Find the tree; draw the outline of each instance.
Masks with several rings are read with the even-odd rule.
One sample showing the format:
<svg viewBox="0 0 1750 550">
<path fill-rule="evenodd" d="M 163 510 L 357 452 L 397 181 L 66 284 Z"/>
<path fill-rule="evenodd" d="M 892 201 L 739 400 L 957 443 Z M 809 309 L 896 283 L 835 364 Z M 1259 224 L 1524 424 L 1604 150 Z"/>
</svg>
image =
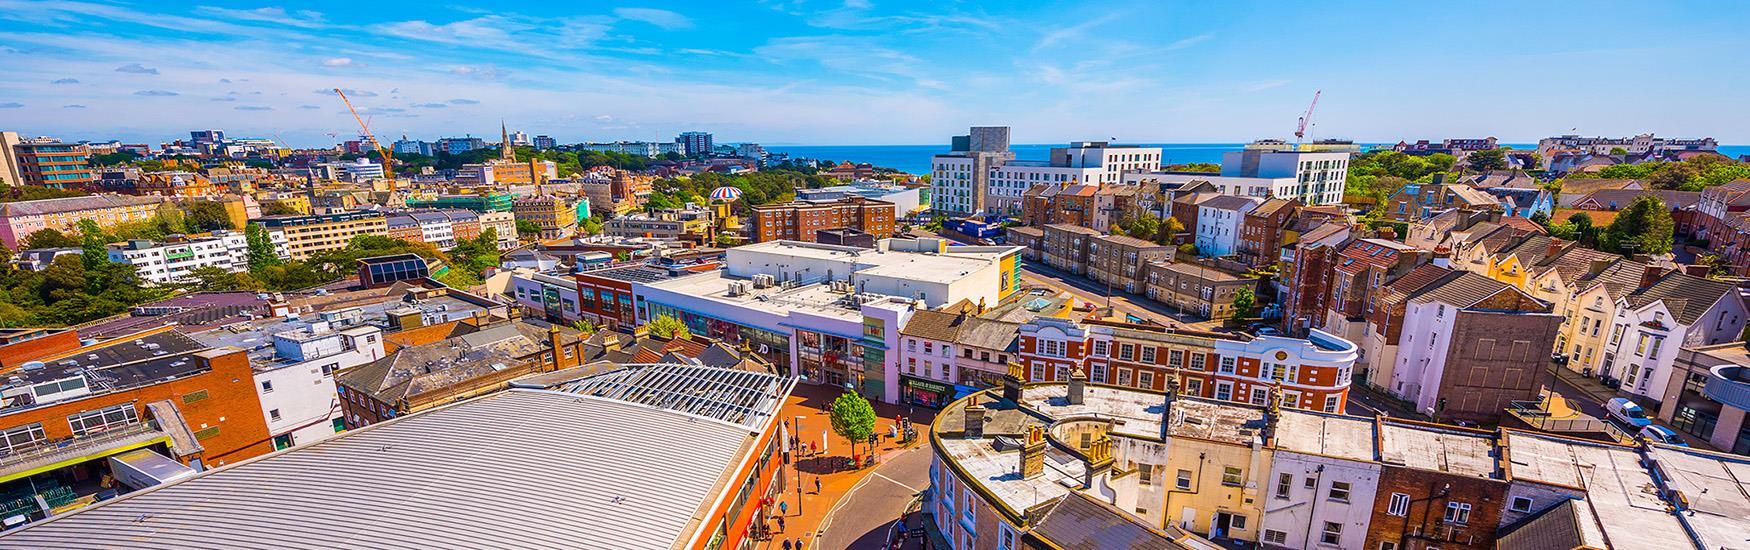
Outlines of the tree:
<svg viewBox="0 0 1750 550">
<path fill-rule="evenodd" d="M 1628 255 L 1637 253 L 1652 254 L 1663 254 L 1671 251 L 1674 240 L 1674 224 L 1667 206 L 1654 195 L 1642 195 L 1635 198 L 1625 210 L 1621 211 L 1604 232 L 1604 250 Z"/>
<path fill-rule="evenodd" d="M 14 186 L 0 193 L 0 202 L 14 202 L 46 199 L 75 197 L 88 195 L 88 193 L 76 190 L 64 189 L 56 189 L 37 186 Z M 0 182 L 5 180 L 1 177 Z"/>
<path fill-rule="evenodd" d="M 187 228 L 192 232 L 206 232 L 216 230 L 232 230 L 236 229 L 223 204 L 209 201 L 202 201 L 198 202 L 185 203 Z"/>
<path fill-rule="evenodd" d="M 1166 171 L 1185 172 L 1208 173 L 1218 173 L 1222 170 L 1220 164 L 1216 163 L 1185 163 L 1181 164 L 1170 164 L 1163 167 Z"/>
<path fill-rule="evenodd" d="M 1608 153 L 1613 156 L 1622 155 L 1627 155 L 1628 151 L 1621 147 L 1613 147 Z"/>
<path fill-rule="evenodd" d="M 713 238 L 713 243 L 716 247 L 723 248 L 728 248 L 736 246 L 738 239 L 729 233 L 719 233 Z"/>
<path fill-rule="evenodd" d="M 262 290 L 262 284 L 247 273 L 235 273 L 213 266 L 206 266 L 195 269 L 188 274 L 189 284 L 194 290 L 209 292 L 221 292 L 241 290 Z"/>
<path fill-rule="evenodd" d="M 1550 219 L 1548 213 L 1541 211 L 1534 212 L 1529 218 L 1529 220 L 1547 229 L 1550 225 Z"/>
<path fill-rule="evenodd" d="M 1169 216 L 1163 220 L 1156 242 L 1160 244 L 1169 244 L 1179 233 L 1186 231 L 1186 226 L 1181 222 L 1175 218 Z"/>
<path fill-rule="evenodd" d="M 1480 172 L 1505 169 L 1508 167 L 1504 150 L 1490 149 L 1471 152 L 1466 156 L 1466 162 L 1470 169 Z"/>
<path fill-rule="evenodd" d="M 591 321 L 584 319 L 580 319 L 573 322 L 572 327 L 582 333 L 585 337 L 592 335 L 598 331 L 597 326 Z"/>
<path fill-rule="evenodd" d="M 1124 227 L 1124 232 L 1131 237 L 1146 240 L 1154 240 L 1160 232 L 1163 223 L 1160 217 L 1146 213 L 1130 220 Z"/>
<path fill-rule="evenodd" d="M 1572 214 L 1567 220 L 1567 223 L 1572 225 L 1574 230 L 1573 239 L 1581 243 L 1582 245 L 1591 246 L 1595 245 L 1597 235 L 1597 231 L 1590 216 L 1583 212 Z"/>
<path fill-rule="evenodd" d="M 280 215 L 292 215 L 300 213 L 285 201 L 273 201 L 267 203 L 262 206 L 263 214 L 267 216 Z"/>
<path fill-rule="evenodd" d="M 256 224 L 249 224 L 245 229 L 246 242 L 248 246 L 248 263 L 251 271 L 257 271 L 280 263 L 280 259 L 272 243 L 267 231 L 263 226 Z"/>
<path fill-rule="evenodd" d="M 515 225 L 520 237 L 526 239 L 534 239 L 538 238 L 542 231 L 541 227 L 537 224 L 528 220 L 516 220 Z"/>
<path fill-rule="evenodd" d="M 644 327 L 650 335 L 670 339 L 686 336 L 690 332 L 683 321 L 668 315 L 662 315 L 646 323 Z"/>
<path fill-rule="evenodd" d="M 875 414 L 869 402 L 859 394 L 847 391 L 834 400 L 829 411 L 829 420 L 834 433 L 849 440 L 854 454 L 856 442 L 866 442 L 873 432 L 876 419 Z"/>
<path fill-rule="evenodd" d="M 81 241 L 68 236 L 54 229 L 43 229 L 32 233 L 26 237 L 23 243 L 23 249 L 58 248 L 76 247 L 81 245 Z"/>
<path fill-rule="evenodd" d="M 579 231 L 584 234 L 589 235 L 601 235 L 604 231 L 604 221 L 599 215 L 594 215 L 579 222 Z"/>
<path fill-rule="evenodd" d="M 1251 317 L 1256 305 L 1256 299 L 1252 290 L 1245 288 L 1241 288 L 1235 292 L 1232 304 L 1232 310 L 1230 318 L 1236 324 L 1242 322 Z"/>
</svg>

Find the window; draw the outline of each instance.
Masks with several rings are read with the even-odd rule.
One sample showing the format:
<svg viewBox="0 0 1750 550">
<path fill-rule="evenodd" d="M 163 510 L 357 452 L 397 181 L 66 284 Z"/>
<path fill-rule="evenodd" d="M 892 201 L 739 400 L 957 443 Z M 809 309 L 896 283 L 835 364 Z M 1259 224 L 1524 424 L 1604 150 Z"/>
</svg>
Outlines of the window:
<svg viewBox="0 0 1750 550">
<path fill-rule="evenodd" d="M 998 550 L 1013 550 L 1015 546 L 1015 532 L 1006 525 L 999 524 L 999 529 Z"/>
<path fill-rule="evenodd" d="M 1117 384 L 1123 386 L 1127 386 L 1131 385 L 1132 377 L 1132 369 L 1121 368 L 1117 370 Z"/>
<path fill-rule="evenodd" d="M 1392 493 L 1389 500 L 1387 511 L 1388 515 L 1397 516 L 1406 516 L 1408 511 L 1410 500 L 1409 495 L 1402 493 Z"/>
<path fill-rule="evenodd" d="M 1471 510 L 1471 505 L 1467 503 L 1457 502 L 1448 502 L 1443 520 L 1448 523 L 1459 524 L 1467 524 Z"/>
<path fill-rule="evenodd" d="M 1041 354 L 1049 356 L 1060 357 L 1064 356 L 1066 347 L 1064 342 L 1051 340 L 1041 341 Z M 926 343 L 926 353 L 929 353 L 928 343 Z"/>
<path fill-rule="evenodd" d="M 102 409 L 75 414 L 67 417 L 74 436 L 83 436 L 139 422 L 138 414 L 131 402 Z"/>
<path fill-rule="evenodd" d="M 1268 398 L 1268 389 L 1264 388 L 1254 387 L 1251 392 L 1251 398 L 1250 402 L 1255 405 L 1263 405 L 1267 404 Z"/>
<path fill-rule="evenodd" d="M 1201 353 L 1192 353 L 1190 359 L 1190 369 L 1197 371 L 1201 371 L 1205 370 L 1205 364 L 1206 356 Z"/>
<path fill-rule="evenodd" d="M 1348 503 L 1350 494 L 1350 483 L 1346 482 L 1333 482 L 1328 495 L 1329 500 Z"/>
<path fill-rule="evenodd" d="M 1287 533 L 1283 531 L 1271 529 L 1265 529 L 1263 533 L 1264 542 L 1268 544 L 1285 545 Z"/>
<path fill-rule="evenodd" d="M 1139 483 L 1143 485 L 1153 485 L 1153 475 L 1154 465 L 1140 464 L 1136 466 L 1139 474 Z"/>
<path fill-rule="evenodd" d="M 1325 521 L 1323 527 L 1320 540 L 1322 544 L 1335 545 L 1340 544 L 1342 527 L 1341 523 Z"/>
<path fill-rule="evenodd" d="M 1192 485 L 1192 471 L 1181 469 L 1177 471 L 1176 488 L 1182 490 L 1189 490 Z"/>
<path fill-rule="evenodd" d="M 1393 541 L 1382 541 L 1379 546 L 1379 550 L 1398 550 L 1398 544 Z"/>
<path fill-rule="evenodd" d="M 1336 413 L 1339 405 L 1339 396 L 1335 395 L 1326 396 L 1323 411 L 1329 413 Z"/>
<path fill-rule="evenodd" d="M 1090 381 L 1099 384 L 1107 383 L 1106 367 L 1102 365 L 1094 365 L 1089 368 L 1088 373 L 1090 377 Z"/>
<path fill-rule="evenodd" d="M 271 409 L 269 412 L 269 416 L 270 420 L 275 421 L 279 421 L 282 417 L 279 409 Z"/>
<path fill-rule="evenodd" d="M 1533 501 L 1530 497 L 1517 496 L 1512 498 L 1510 506 L 1510 510 L 1514 512 L 1527 513 L 1532 511 Z"/>
<path fill-rule="evenodd" d="M 12 428 L 0 433 L 0 444 L 8 451 L 16 450 L 32 446 L 47 438 L 42 423 L 34 423 Z"/>
<path fill-rule="evenodd" d="M 907 343 L 907 352 L 916 352 L 916 347 L 917 341 L 914 339 L 908 339 L 906 343 Z"/>
<path fill-rule="evenodd" d="M 1135 345 L 1126 343 L 1119 345 L 1119 358 L 1123 360 L 1133 360 L 1135 356 Z"/>
<path fill-rule="evenodd" d="M 1093 342 L 1093 355 L 1103 357 L 1107 357 L 1109 352 L 1109 342 L 1102 340 Z"/>
<path fill-rule="evenodd" d="M 1156 361 L 1156 348 L 1150 346 L 1142 347 L 1141 354 L 1141 362 L 1149 364 L 1154 364 Z"/>
<path fill-rule="evenodd" d="M 1246 516 L 1238 515 L 1232 515 L 1231 517 L 1230 526 L 1235 530 L 1246 530 Z"/>
<path fill-rule="evenodd" d="M 273 385 L 271 380 L 265 380 L 261 382 L 261 389 L 262 393 L 270 393 L 274 391 Z"/>
<path fill-rule="evenodd" d="M 1218 381 L 1215 386 L 1215 399 L 1225 401 L 1230 400 L 1232 396 L 1233 384 L 1230 382 L 1222 381 Z"/>
<path fill-rule="evenodd" d="M 1243 471 L 1237 467 L 1224 467 L 1222 479 L 1223 485 L 1232 486 L 1238 486 L 1242 483 L 1243 477 Z"/>
<path fill-rule="evenodd" d="M 1279 474 L 1279 480 L 1276 486 L 1275 493 L 1275 498 L 1285 500 L 1289 498 L 1293 480 L 1293 475 L 1288 473 Z"/>
<path fill-rule="evenodd" d="M 1152 389 L 1154 384 L 1154 374 L 1152 371 L 1140 370 L 1138 372 L 1138 388 Z"/>
</svg>

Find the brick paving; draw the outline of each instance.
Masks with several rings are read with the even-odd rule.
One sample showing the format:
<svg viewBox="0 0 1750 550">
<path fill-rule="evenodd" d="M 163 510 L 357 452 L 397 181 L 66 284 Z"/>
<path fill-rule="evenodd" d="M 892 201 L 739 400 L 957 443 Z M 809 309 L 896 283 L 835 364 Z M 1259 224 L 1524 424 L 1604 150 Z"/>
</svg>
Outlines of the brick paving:
<svg viewBox="0 0 1750 550">
<path fill-rule="evenodd" d="M 821 445 L 824 430 L 826 452 L 801 453 L 792 465 L 784 467 L 785 489 L 777 500 L 788 505 L 784 529 L 779 531 L 775 522 L 770 525 L 775 535 L 760 548 L 782 550 L 782 540 L 791 539 L 803 542 L 803 548 L 814 549 L 824 521 L 835 505 L 876 468 L 849 469 L 851 446 L 845 439 L 831 432 L 828 411 L 833 400 L 845 390 L 834 386 L 799 384 L 780 411 L 783 417 L 799 428 L 792 431 L 804 444 Z M 895 423 L 895 416 L 908 417 L 921 438 L 927 436 L 929 422 L 933 419 L 935 410 L 890 405 L 871 400 L 878 418 L 875 431 L 882 439 L 876 450 L 878 463 L 920 444 L 916 441 L 904 446 L 886 436 Z M 869 452 L 866 441 L 854 445 L 859 456 Z M 800 479 L 801 496 L 798 501 L 798 475 Z"/>
</svg>

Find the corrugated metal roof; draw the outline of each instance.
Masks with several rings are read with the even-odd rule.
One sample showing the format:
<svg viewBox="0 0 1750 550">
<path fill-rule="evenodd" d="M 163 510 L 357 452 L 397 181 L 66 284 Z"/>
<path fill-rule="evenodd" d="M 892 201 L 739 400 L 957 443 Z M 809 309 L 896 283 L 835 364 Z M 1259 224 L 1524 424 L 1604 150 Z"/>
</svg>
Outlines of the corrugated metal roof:
<svg viewBox="0 0 1750 550">
<path fill-rule="evenodd" d="M 0 536 L 0 548 L 128 548 L 299 549 L 564 548 L 667 549 L 702 527 L 691 522 L 713 498 L 726 471 L 745 453 L 751 431 L 728 423 L 706 422 L 670 410 L 543 390 L 512 390 L 403 418 L 111 501 Z"/>
</svg>

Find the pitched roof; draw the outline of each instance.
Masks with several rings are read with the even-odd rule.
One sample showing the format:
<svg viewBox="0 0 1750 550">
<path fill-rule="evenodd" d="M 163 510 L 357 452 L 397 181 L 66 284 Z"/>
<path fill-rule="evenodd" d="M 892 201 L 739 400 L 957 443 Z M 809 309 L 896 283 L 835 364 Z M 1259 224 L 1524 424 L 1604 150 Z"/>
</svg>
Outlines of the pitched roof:
<svg viewBox="0 0 1750 550">
<path fill-rule="evenodd" d="M 1556 271 L 1561 279 L 1566 283 L 1572 284 L 1589 271 L 1594 261 L 1612 261 L 1622 257 L 1618 255 L 1579 246 L 1570 246 L 1554 256 L 1546 257 L 1534 267 L 1533 272 L 1539 276 L 1552 270 Z"/>
<path fill-rule="evenodd" d="M 1577 498 L 1569 498 L 1504 528 L 1496 546 L 1497 550 L 1570 550 L 1580 548 L 1610 548 L 1596 517 L 1585 501 Z"/>
<path fill-rule="evenodd" d="M 1274 216 L 1278 211 L 1298 205 L 1298 201 L 1276 198 L 1271 198 L 1266 200 L 1247 215 L 1266 216 Z"/>
<path fill-rule="evenodd" d="M 40 215 L 108 208 L 124 207 L 159 203 L 166 200 L 162 197 L 143 197 L 119 195 L 92 195 L 88 196 L 34 200 L 0 204 L 0 213 L 8 217 Z"/>
<path fill-rule="evenodd" d="M 1149 241 L 1138 238 L 1122 235 L 1107 235 L 1099 238 L 1098 240 L 1110 244 L 1135 248 L 1149 249 L 1150 248 L 1169 248 L 1169 245 L 1162 245 Z"/>
<path fill-rule="evenodd" d="M 1151 550 L 1167 550 L 1184 548 L 1166 533 L 1136 520 L 1135 516 L 1123 512 L 1080 492 L 1073 491 L 1045 505 L 1035 528 L 1028 534 L 1048 542 L 1052 547 L 1064 550 L 1103 550 L 1110 549 Z"/>
<path fill-rule="evenodd" d="M 1576 287 L 1585 291 L 1602 284 L 1611 299 L 1622 297 L 1628 293 L 1636 290 L 1645 271 L 1646 264 L 1625 258 L 1619 258 L 1597 273 L 1588 273 L 1579 277 Z"/>
<path fill-rule="evenodd" d="M 1509 284 L 1470 272 L 1463 272 L 1459 276 L 1448 279 L 1439 284 L 1427 286 L 1410 299 L 1417 303 L 1440 302 L 1460 308 L 1466 308 L 1513 287 Z"/>
<path fill-rule="evenodd" d="M 1547 191 L 1541 189 L 1533 188 L 1491 187 L 1482 190 L 1495 197 L 1502 202 L 1511 202 L 1515 208 L 1534 208 L 1537 200 L 1547 195 Z"/>
<path fill-rule="evenodd" d="M 963 316 L 958 313 L 933 310 L 920 310 L 915 312 L 900 331 L 902 335 L 938 341 L 952 342 L 957 341 L 964 321 L 968 316 Z"/>
<path fill-rule="evenodd" d="M 1254 197 L 1248 197 L 1228 195 L 1221 195 L 1203 202 L 1198 206 L 1226 210 L 1238 211 L 1250 207 L 1255 207 L 1261 203 L 1261 199 Z"/>
<path fill-rule="evenodd" d="M 1597 191 L 1612 189 L 1639 189 L 1645 187 L 1641 180 L 1616 178 L 1567 178 L 1562 181 L 1561 190 L 1562 195 L 1581 197 Z"/>
<path fill-rule="evenodd" d="M 1717 281 L 1685 274 L 1680 271 L 1670 271 L 1651 285 L 1628 294 L 1625 298 L 1631 307 L 1638 308 L 1656 301 L 1662 302 L 1678 322 L 1685 325 L 1693 324 L 1704 313 L 1722 298 L 1734 292 L 1736 287 L 1732 283 Z"/>
<path fill-rule="evenodd" d="M 1698 205 L 1701 199 L 1701 192 L 1657 189 L 1651 190 L 1621 189 L 1598 190 L 1580 199 L 1575 205 L 1589 201 L 1595 201 L 1600 208 L 1613 209 L 1627 208 L 1632 201 L 1643 195 L 1650 195 L 1656 197 L 1672 209 L 1683 209 L 1692 208 Z"/>
<path fill-rule="evenodd" d="M 1501 219 L 1500 224 L 1513 229 L 1521 231 L 1544 234 L 1548 231 L 1542 226 L 1527 218 L 1515 216 L 1508 216 Z"/>
</svg>

